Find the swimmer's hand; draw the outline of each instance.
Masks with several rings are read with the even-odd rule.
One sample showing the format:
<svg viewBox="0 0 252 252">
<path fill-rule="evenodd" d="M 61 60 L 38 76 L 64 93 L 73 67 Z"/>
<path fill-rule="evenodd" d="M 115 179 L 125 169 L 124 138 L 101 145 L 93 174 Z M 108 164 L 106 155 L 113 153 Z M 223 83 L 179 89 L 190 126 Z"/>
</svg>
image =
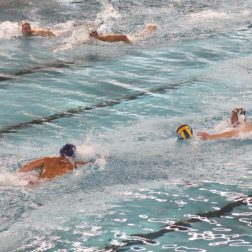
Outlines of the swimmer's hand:
<svg viewBox="0 0 252 252">
<path fill-rule="evenodd" d="M 206 140 L 211 139 L 211 135 L 205 132 L 198 132 L 197 135 L 201 140 Z"/>
</svg>

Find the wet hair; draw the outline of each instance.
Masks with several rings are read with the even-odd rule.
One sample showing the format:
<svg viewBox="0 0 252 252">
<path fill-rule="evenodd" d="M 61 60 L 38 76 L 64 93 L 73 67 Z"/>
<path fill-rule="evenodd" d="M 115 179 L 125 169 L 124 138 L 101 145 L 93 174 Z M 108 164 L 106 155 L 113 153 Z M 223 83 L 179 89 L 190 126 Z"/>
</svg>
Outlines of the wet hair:
<svg viewBox="0 0 252 252">
<path fill-rule="evenodd" d="M 235 115 L 238 122 L 245 121 L 246 117 L 246 112 L 244 108 L 234 108 L 236 109 L 232 110 L 232 114 L 233 114 Z"/>
<path fill-rule="evenodd" d="M 75 157 L 75 155 L 76 147 L 72 144 L 65 144 L 60 150 L 60 155 L 62 156 L 71 157 Z"/>
<path fill-rule="evenodd" d="M 29 25 L 31 24 L 27 21 L 22 21 L 21 24 L 22 26 L 27 25 L 31 26 Z"/>
</svg>

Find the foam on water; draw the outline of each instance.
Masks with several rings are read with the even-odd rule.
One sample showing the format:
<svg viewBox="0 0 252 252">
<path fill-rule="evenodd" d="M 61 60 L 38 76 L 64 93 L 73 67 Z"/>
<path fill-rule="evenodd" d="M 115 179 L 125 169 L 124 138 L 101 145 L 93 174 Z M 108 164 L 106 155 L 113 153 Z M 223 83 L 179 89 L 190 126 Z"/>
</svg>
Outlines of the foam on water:
<svg viewBox="0 0 252 252">
<path fill-rule="evenodd" d="M 99 144 L 92 143 L 91 139 L 89 138 L 87 138 L 83 144 L 78 146 L 77 145 L 76 154 L 76 158 L 79 160 L 87 161 L 92 160 L 90 161 L 94 163 L 93 164 L 98 166 L 100 170 L 103 170 L 105 167 L 107 163 L 107 159 L 109 155 L 107 151 Z"/>
<path fill-rule="evenodd" d="M 117 11 L 116 11 L 112 4 L 109 1 L 105 0 L 101 2 L 103 7 L 101 11 L 97 14 L 96 19 L 94 22 L 94 23 L 97 28 L 99 27 L 98 31 L 102 33 L 111 33 L 111 27 L 119 18 L 120 20 L 121 14 Z"/>
<path fill-rule="evenodd" d="M 76 26 L 71 22 L 67 22 L 66 24 L 62 25 L 63 29 L 57 31 L 60 36 L 64 36 L 62 41 L 61 44 L 62 45 L 57 46 L 53 51 L 55 52 L 62 51 L 75 48 L 82 45 L 90 40 L 87 26 L 83 24 L 81 25 Z"/>
<path fill-rule="evenodd" d="M 4 21 L 5 22 L 0 22 L 0 39 L 10 39 L 14 37 L 18 37 L 22 35 L 21 28 L 20 29 L 20 24 L 16 22 Z"/>
<path fill-rule="evenodd" d="M 38 179 L 35 173 L 28 173 L 27 174 L 21 173 L 11 173 L 7 171 L 1 170 L 0 173 L 0 187 L 17 187 L 30 186 L 34 185 L 38 183 Z"/>
<path fill-rule="evenodd" d="M 78 25 L 73 25 L 73 22 L 69 21 L 64 24 L 58 25 L 55 27 L 60 28 L 62 28 L 56 32 L 60 35 L 68 34 L 67 33 L 67 31 L 72 30 L 72 33 L 62 41 L 62 45 L 59 46 L 54 49 L 54 52 L 62 51 L 75 48 L 84 44 L 85 43 L 89 42 L 90 40 L 88 29 L 92 27 L 93 28 L 98 29 L 99 32 L 104 33 L 111 33 L 111 29 L 112 25 L 116 22 L 116 20 L 120 18 L 120 14 L 113 8 L 112 4 L 106 1 L 103 3 L 103 7 L 100 13 L 98 13 L 95 20 L 85 20 L 84 24 Z"/>
<path fill-rule="evenodd" d="M 198 21 L 202 22 L 202 19 L 217 19 L 215 18 L 222 19 L 226 19 L 230 16 L 228 14 L 224 12 L 220 12 L 211 10 L 207 10 L 197 13 L 192 13 L 188 15 L 195 21 Z"/>
</svg>

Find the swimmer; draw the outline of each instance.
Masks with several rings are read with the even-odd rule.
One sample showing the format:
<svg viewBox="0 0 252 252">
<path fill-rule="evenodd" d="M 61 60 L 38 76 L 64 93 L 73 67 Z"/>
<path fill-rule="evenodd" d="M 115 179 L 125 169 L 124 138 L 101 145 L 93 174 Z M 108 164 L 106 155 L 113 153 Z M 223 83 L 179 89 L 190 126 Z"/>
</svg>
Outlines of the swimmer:
<svg viewBox="0 0 252 252">
<path fill-rule="evenodd" d="M 210 134 L 206 132 L 200 132 L 196 135 L 198 136 L 203 140 L 209 140 L 220 139 L 236 137 L 242 134 L 251 133 L 252 133 L 252 124 L 251 124 L 247 121 L 246 112 L 243 108 L 236 108 L 232 111 L 230 120 L 231 128 L 231 129 L 220 133 L 214 134 Z"/>
<path fill-rule="evenodd" d="M 91 38 L 94 38 L 101 41 L 106 42 L 123 42 L 129 44 L 131 44 L 132 43 L 126 35 L 120 34 L 98 34 L 98 33 L 95 29 L 91 28 L 89 30 L 89 34 Z"/>
<path fill-rule="evenodd" d="M 98 34 L 97 30 L 96 30 L 93 28 L 89 28 L 89 33 L 90 37 L 105 42 L 123 42 L 128 44 L 132 44 L 132 41 L 135 39 L 133 38 L 129 38 L 129 36 L 121 34 Z M 136 34 L 135 36 L 139 37 L 143 37 L 147 36 L 157 29 L 157 25 L 153 24 L 147 24 L 145 28 L 142 32 Z"/>
<path fill-rule="evenodd" d="M 21 22 L 22 34 L 27 37 L 31 36 L 35 36 L 50 37 L 55 37 L 56 35 L 52 32 L 50 30 L 42 29 L 32 29 L 30 23 L 26 21 L 23 21 Z"/>
<path fill-rule="evenodd" d="M 158 27 L 156 24 L 152 23 L 149 23 L 146 25 L 144 30 L 140 32 L 135 34 L 136 35 L 134 36 L 143 37 L 147 36 L 153 33 Z"/>
<path fill-rule="evenodd" d="M 60 150 L 60 156 L 56 157 L 43 157 L 32 161 L 26 164 L 22 167 L 20 168 L 19 172 L 27 172 L 35 170 L 40 170 L 39 173 L 38 177 L 42 179 L 51 179 L 58 176 L 61 176 L 75 169 L 79 166 L 85 165 L 86 164 L 93 161 L 86 161 L 88 162 L 81 161 L 76 159 L 76 148 L 74 145 L 70 144 L 65 144 Z"/>
</svg>

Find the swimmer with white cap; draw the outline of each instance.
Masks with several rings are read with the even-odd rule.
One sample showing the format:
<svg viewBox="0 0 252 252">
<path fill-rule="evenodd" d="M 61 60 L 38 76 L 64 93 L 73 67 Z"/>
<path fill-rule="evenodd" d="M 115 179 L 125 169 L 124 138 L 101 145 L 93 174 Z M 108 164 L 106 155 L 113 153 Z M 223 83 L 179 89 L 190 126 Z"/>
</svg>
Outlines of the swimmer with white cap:
<svg viewBox="0 0 252 252">
<path fill-rule="evenodd" d="M 231 129 L 220 133 L 214 134 L 210 134 L 206 132 L 200 132 L 196 135 L 198 136 L 203 140 L 212 140 L 219 139 L 236 137 L 242 135 L 240 134 L 245 134 L 252 133 L 252 124 L 248 122 L 245 109 L 241 108 L 235 108 L 231 113 L 230 123 L 231 125 Z"/>
</svg>

